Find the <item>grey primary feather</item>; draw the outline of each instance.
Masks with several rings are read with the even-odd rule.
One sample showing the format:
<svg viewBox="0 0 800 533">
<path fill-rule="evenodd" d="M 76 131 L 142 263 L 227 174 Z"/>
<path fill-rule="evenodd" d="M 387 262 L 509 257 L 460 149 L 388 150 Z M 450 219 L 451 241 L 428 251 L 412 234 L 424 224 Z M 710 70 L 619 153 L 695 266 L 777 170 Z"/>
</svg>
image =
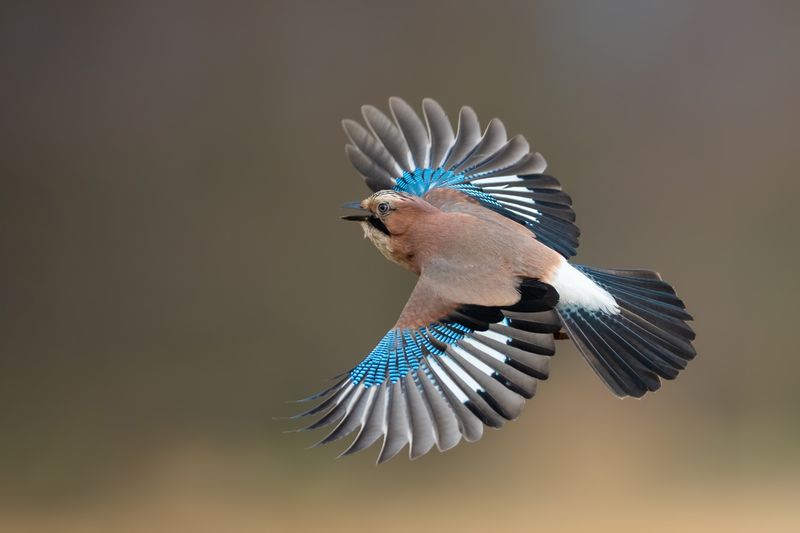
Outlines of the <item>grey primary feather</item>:
<svg viewBox="0 0 800 533">
<path fill-rule="evenodd" d="M 392 178 L 400 174 L 401 170 L 390 153 L 386 149 L 381 142 L 359 123 L 350 119 L 346 119 L 341 122 L 346 135 L 352 144 L 372 160 L 378 166 L 386 172 Z"/>
<path fill-rule="evenodd" d="M 402 393 L 402 386 L 400 380 L 389 386 L 389 393 L 387 413 L 383 446 L 376 462 L 380 464 L 392 458 L 404 448 L 409 442 L 409 434 L 408 415 L 406 407 L 406 403 Z"/>
<path fill-rule="evenodd" d="M 430 143 L 426 129 L 416 112 L 412 109 L 410 105 L 400 98 L 392 96 L 389 100 L 389 104 L 393 117 L 405 139 L 411 153 L 416 168 L 424 168 L 428 166 L 428 154 Z"/>
<path fill-rule="evenodd" d="M 483 422 L 477 417 L 450 393 L 446 392 L 450 404 L 456 414 L 459 424 L 459 429 L 465 441 L 470 442 L 474 442 L 480 439 L 483 434 Z"/>
<path fill-rule="evenodd" d="M 319 399 L 324 397 L 330 394 L 334 391 L 339 389 L 347 382 L 347 377 L 336 382 L 328 388 L 307 397 L 297 400 L 293 401 L 293 403 L 304 403 Z"/>
<path fill-rule="evenodd" d="M 485 425 L 492 428 L 499 429 L 504 425 L 505 421 L 504 417 L 499 413 L 500 409 L 496 409 L 487 401 L 491 401 L 494 405 L 494 399 L 485 395 L 481 395 L 474 389 L 467 387 L 463 380 L 453 374 L 452 378 L 460 386 L 464 387 L 464 391 L 469 400 L 463 404 L 465 407 Z"/>
<path fill-rule="evenodd" d="M 539 188 L 532 184 L 533 188 L 521 190 L 515 189 L 511 192 L 513 196 L 521 199 L 528 198 L 535 200 L 539 207 L 543 206 L 561 210 L 567 212 L 571 212 L 572 199 L 568 194 L 560 190 L 553 189 Z M 503 191 L 499 190 L 493 194 L 508 194 L 510 191 Z"/>
<path fill-rule="evenodd" d="M 486 401 L 494 403 L 493 399 L 479 394 L 479 387 L 474 384 L 468 384 L 462 377 L 463 374 L 456 373 L 455 368 L 460 368 L 454 360 L 448 357 L 447 359 L 443 359 L 444 363 L 442 367 L 449 377 L 466 396 L 469 399 L 461 404 L 484 424 L 490 427 L 497 428 L 502 427 L 504 420 L 492 406 Z"/>
<path fill-rule="evenodd" d="M 370 402 L 364 412 L 362 426 L 358 434 L 349 447 L 340 454 L 340 457 L 352 454 L 367 448 L 379 439 L 383 434 L 383 429 L 385 421 L 388 392 L 388 388 L 385 383 L 379 386 L 371 388 L 372 397 L 370 398 Z"/>
<path fill-rule="evenodd" d="M 492 156 L 507 142 L 507 134 L 503 124 L 498 118 L 491 119 L 480 141 L 470 153 L 468 157 L 456 167 L 452 170 L 456 173 L 460 173 L 464 172 L 468 169 L 478 165 Z"/>
<path fill-rule="evenodd" d="M 564 204 L 551 203 L 544 200 L 536 200 L 544 196 L 539 194 L 530 192 L 518 193 L 513 195 L 504 193 L 498 193 L 493 196 L 499 200 L 500 199 L 507 203 L 523 207 L 530 207 L 530 205 L 521 201 L 525 198 L 529 198 L 535 201 L 535 209 L 541 213 L 549 215 L 555 218 L 570 224 L 575 221 L 575 214 L 569 206 Z"/>
<path fill-rule="evenodd" d="M 434 424 L 425 402 L 416 382 L 416 374 L 409 374 L 402 379 L 403 387 L 408 408 L 411 438 L 410 457 L 414 459 L 425 454 L 432 448 L 436 441 Z"/>
<path fill-rule="evenodd" d="M 449 153 L 455 139 L 454 133 L 450 122 L 446 114 L 440 105 L 434 100 L 427 98 L 423 100 L 423 112 L 427 126 L 430 141 L 429 160 L 429 164 L 431 168 L 437 168 L 443 166 L 445 159 Z"/>
<path fill-rule="evenodd" d="M 350 391 L 349 386 L 350 382 L 349 378 L 345 383 L 341 384 L 334 394 L 315 406 L 289 418 L 296 419 L 317 414 L 327 410 L 335 405 Z M 323 393 L 327 394 L 332 391 L 329 389 Z"/>
<path fill-rule="evenodd" d="M 443 382 L 438 372 L 445 372 L 440 365 L 435 366 L 440 369 L 436 372 L 431 371 L 430 376 L 457 418 L 459 426 L 459 430 L 465 441 L 470 442 L 476 441 L 480 439 L 483 433 L 483 424 L 454 394 Z M 433 368 L 430 357 L 427 361 L 429 367 Z"/>
<path fill-rule="evenodd" d="M 499 324 L 492 324 L 489 329 L 502 335 L 507 336 L 510 340 L 509 345 L 514 346 L 533 353 L 551 356 L 555 354 L 555 342 L 552 333 L 544 333 L 532 332 Z"/>
<path fill-rule="evenodd" d="M 329 443 L 344 437 L 350 434 L 358 428 L 362 422 L 362 416 L 371 396 L 367 390 L 359 387 L 354 394 L 348 406 L 345 414 L 333 430 L 324 438 L 313 446 Z"/>
<path fill-rule="evenodd" d="M 493 378 L 498 381 L 508 388 L 527 399 L 532 398 L 536 392 L 538 380 L 495 358 L 490 356 L 482 350 L 474 346 L 466 344 L 462 347 L 474 357 L 494 370 Z"/>
<path fill-rule="evenodd" d="M 379 166 L 371 159 L 354 146 L 347 144 L 345 148 L 346 153 L 351 162 L 356 169 L 363 177 L 368 187 L 372 190 L 376 192 L 380 190 L 389 189 L 394 186 L 395 180 L 383 168 Z"/>
<path fill-rule="evenodd" d="M 481 386 L 485 393 L 492 398 L 496 406 L 500 408 L 499 414 L 508 420 L 516 419 L 520 415 L 525 402 L 524 398 L 513 392 L 469 362 L 450 347 L 448 354 L 477 384 Z"/>
<path fill-rule="evenodd" d="M 457 417 L 449 403 L 444 396 L 437 388 L 436 383 L 426 376 L 421 367 L 416 374 L 418 382 L 421 384 L 424 396 L 430 408 L 435 430 L 436 443 L 437 447 L 440 451 L 445 451 L 453 447 L 459 443 L 462 436 L 459 427 L 459 422 Z M 427 368 L 427 364 L 423 362 L 424 367 Z"/>
<path fill-rule="evenodd" d="M 468 176 L 474 174 L 488 173 L 497 170 L 507 169 L 518 162 L 529 153 L 530 147 L 526 139 L 520 135 L 515 135 L 502 146 L 491 156 L 468 167 L 465 171 Z"/>
<path fill-rule="evenodd" d="M 362 107 L 362 112 L 365 122 L 377 139 L 379 139 L 402 170 L 412 171 L 413 169 L 409 148 L 404 137 L 393 121 L 374 106 L 366 105 Z"/>
<path fill-rule="evenodd" d="M 508 176 L 511 181 L 515 176 L 521 176 L 541 174 L 546 169 L 547 165 L 543 156 L 537 152 L 533 153 L 529 153 L 524 156 L 518 161 L 509 167 L 490 171 L 473 173 L 468 181 L 475 181 L 480 179 L 496 177 Z"/>
<path fill-rule="evenodd" d="M 450 169 L 459 165 L 473 150 L 479 142 L 481 137 L 480 126 L 477 116 L 472 107 L 465 106 L 460 109 L 458 126 L 455 141 L 446 161 L 442 168 Z"/>
<path fill-rule="evenodd" d="M 532 377 L 542 380 L 549 378 L 549 356 L 532 353 L 522 349 L 499 342 L 491 338 L 481 337 L 479 343 L 504 354 L 508 359 L 507 364 Z"/>
<path fill-rule="evenodd" d="M 322 427 L 338 422 L 346 413 L 355 393 L 357 387 L 353 386 L 350 386 L 333 407 L 318 420 L 302 429 L 307 430 L 316 429 Z"/>
</svg>

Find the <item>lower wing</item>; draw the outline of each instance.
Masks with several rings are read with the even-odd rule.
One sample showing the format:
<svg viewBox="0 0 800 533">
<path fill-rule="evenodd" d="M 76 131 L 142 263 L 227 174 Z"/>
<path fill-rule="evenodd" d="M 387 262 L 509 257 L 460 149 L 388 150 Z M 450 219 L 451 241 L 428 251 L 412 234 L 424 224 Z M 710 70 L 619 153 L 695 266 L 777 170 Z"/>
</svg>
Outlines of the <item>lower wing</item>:
<svg viewBox="0 0 800 533">
<path fill-rule="evenodd" d="M 334 425 L 333 430 L 317 444 L 335 441 L 356 432 L 356 437 L 342 455 L 363 450 L 382 438 L 383 442 L 378 459 L 380 463 L 392 458 L 408 444 L 411 459 L 427 453 L 435 445 L 442 451 L 452 448 L 462 440 L 475 441 L 482 436 L 484 425 L 497 428 L 519 416 L 525 402 L 535 394 L 538 381 L 548 378 L 549 358 L 554 352 L 554 334 L 562 327 L 554 308 L 559 297 L 551 286 L 534 280 L 525 280 L 520 287 L 522 297 L 518 303 L 507 307 L 488 307 L 472 305 L 457 305 L 437 318 L 420 325 L 403 325 L 402 319 L 420 298 L 411 297 L 397 326 L 388 332 L 368 356 L 330 388 L 303 401 L 318 400 L 319 404 L 293 418 L 319 415 L 319 419 L 303 429 L 308 430 Z"/>
</svg>

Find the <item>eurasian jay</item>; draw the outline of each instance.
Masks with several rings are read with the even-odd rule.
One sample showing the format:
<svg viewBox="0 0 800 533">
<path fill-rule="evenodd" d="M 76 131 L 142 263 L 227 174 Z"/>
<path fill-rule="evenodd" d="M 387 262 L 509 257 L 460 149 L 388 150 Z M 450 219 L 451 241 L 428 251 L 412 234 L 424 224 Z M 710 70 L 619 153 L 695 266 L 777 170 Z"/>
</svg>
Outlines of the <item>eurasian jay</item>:
<svg viewBox="0 0 800 533">
<path fill-rule="evenodd" d="M 660 378 L 674 379 L 695 355 L 690 317 L 672 287 L 653 271 L 594 268 L 567 262 L 575 253 L 579 233 L 569 197 L 554 177 L 544 174 L 546 162 L 520 135 L 508 139 L 502 122 L 493 118 L 482 135 L 476 113 L 469 107 L 461 108 L 456 134 L 440 104 L 430 99 L 423 100 L 423 122 L 405 100 L 390 98 L 391 119 L 372 105 L 361 108 L 366 128 L 353 120 L 343 120 L 347 155 L 374 194 L 353 206 L 359 214 L 342 217 L 360 223 L 365 235 L 386 258 L 414 272 L 419 278 L 398 320 L 367 357 L 326 390 L 302 401 L 320 400 L 319 404 L 296 417 L 320 414 L 321 418 L 304 429 L 335 425 L 319 445 L 358 432 L 342 456 L 365 449 L 383 436 L 378 462 L 389 460 L 408 444 L 411 459 L 427 453 L 435 444 L 442 452 L 463 441 L 480 439 L 484 425 L 497 428 L 519 416 L 526 399 L 533 398 L 539 380 L 548 379 L 548 364 L 557 339 L 571 339 L 596 374 L 618 397 L 640 397 L 661 387 Z"/>
</svg>

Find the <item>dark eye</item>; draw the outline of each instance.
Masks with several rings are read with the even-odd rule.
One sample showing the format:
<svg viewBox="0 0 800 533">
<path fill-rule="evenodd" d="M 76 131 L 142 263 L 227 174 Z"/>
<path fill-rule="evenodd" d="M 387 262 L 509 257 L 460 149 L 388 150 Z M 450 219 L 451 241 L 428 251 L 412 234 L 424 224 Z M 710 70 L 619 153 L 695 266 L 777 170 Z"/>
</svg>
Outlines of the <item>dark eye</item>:
<svg viewBox="0 0 800 533">
<path fill-rule="evenodd" d="M 377 206 L 377 210 L 379 214 L 384 215 L 388 214 L 390 210 L 390 205 L 386 202 L 382 202 Z"/>
</svg>

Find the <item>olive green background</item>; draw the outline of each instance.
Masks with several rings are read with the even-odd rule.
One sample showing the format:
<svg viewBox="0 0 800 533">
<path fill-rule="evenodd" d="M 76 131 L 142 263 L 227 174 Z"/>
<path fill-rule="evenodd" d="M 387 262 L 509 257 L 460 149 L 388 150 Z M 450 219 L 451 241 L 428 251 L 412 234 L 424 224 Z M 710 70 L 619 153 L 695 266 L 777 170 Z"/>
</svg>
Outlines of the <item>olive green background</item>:
<svg viewBox="0 0 800 533">
<path fill-rule="evenodd" d="M 398 2 L 123 3 L 8 2 L 0 10 L 0 531 L 290 531 L 431 530 L 800 531 L 800 366 L 797 214 L 800 124 L 800 5 L 796 2 L 630 2 Z M 392 94 L 418 105 L 424 96 L 438 98 L 453 119 L 462 104 L 474 106 L 483 121 L 500 116 L 511 133 L 524 133 L 573 197 L 583 235 L 577 261 L 598 266 L 655 268 L 676 285 L 696 320 L 698 357 L 678 379 L 640 401 L 614 399 L 566 341 L 553 361 L 550 377 L 520 419 L 472 444 L 410 462 L 403 456 L 374 467 L 375 450 L 336 461 L 341 445 L 306 450 L 321 435 L 282 433 L 294 425 L 272 418 L 296 411 L 286 400 L 305 396 L 362 358 L 393 323 L 414 283 L 413 276 L 382 259 L 354 226 L 338 220 L 341 204 L 368 194 L 344 155 L 340 119 L 358 116 L 361 103 L 384 106 Z"/>
</svg>

